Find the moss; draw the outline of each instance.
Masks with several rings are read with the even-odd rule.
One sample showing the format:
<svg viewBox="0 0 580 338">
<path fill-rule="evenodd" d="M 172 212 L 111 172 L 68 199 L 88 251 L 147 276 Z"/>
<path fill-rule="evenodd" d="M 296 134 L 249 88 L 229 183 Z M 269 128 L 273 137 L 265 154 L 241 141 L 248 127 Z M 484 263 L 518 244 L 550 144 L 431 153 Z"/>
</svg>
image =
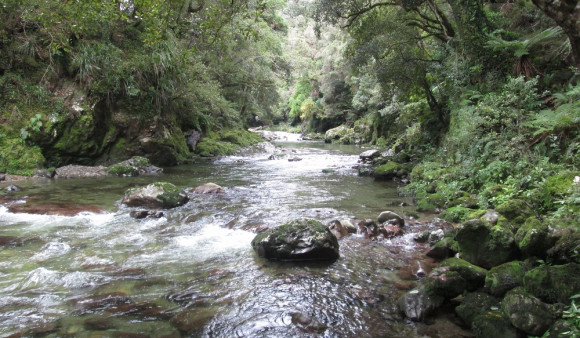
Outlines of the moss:
<svg viewBox="0 0 580 338">
<path fill-rule="evenodd" d="M 568 303 L 571 296 L 580 293 L 580 265 L 573 263 L 564 265 L 552 266 L 546 265 L 540 266 L 526 273 L 524 277 L 524 286 L 526 291 L 546 302 L 551 303 L 559 302 L 564 304 Z"/>
<path fill-rule="evenodd" d="M 404 165 L 391 161 L 390 161 L 375 169 L 373 176 L 378 179 L 389 179 L 395 177 L 402 177 L 408 174 L 408 166 Z"/>
<path fill-rule="evenodd" d="M 478 219 L 484 216 L 487 212 L 487 210 L 483 210 L 479 209 L 481 210 L 475 210 L 470 212 L 468 216 L 468 219 Z"/>
<path fill-rule="evenodd" d="M 518 247 L 523 254 L 527 256 L 534 256 L 540 258 L 545 258 L 547 254 L 547 250 L 554 244 L 551 238 L 549 238 L 549 227 L 547 223 L 541 221 L 534 217 L 530 217 L 525 223 L 525 224 L 518 229 L 515 236 L 515 240 Z"/>
<path fill-rule="evenodd" d="M 422 212 L 431 212 L 436 210 L 437 208 L 437 206 L 433 204 L 432 204 L 426 200 L 420 200 L 416 202 L 417 207 L 417 211 Z"/>
<path fill-rule="evenodd" d="M 531 208 L 526 201 L 518 199 L 512 199 L 497 206 L 496 210 L 510 221 L 517 224 L 523 224 L 528 218 L 534 214 L 533 210 Z"/>
<path fill-rule="evenodd" d="M 456 206 L 447 209 L 440 214 L 441 218 L 450 222 L 457 223 L 467 221 L 472 210 L 471 209 L 460 206 Z"/>
<path fill-rule="evenodd" d="M 483 292 L 474 292 L 466 294 L 460 305 L 456 307 L 455 311 L 458 316 L 470 327 L 472 327 L 474 323 L 474 319 L 478 316 L 483 315 L 492 310 L 492 308 L 499 308 L 499 300 L 495 297 Z"/>
<path fill-rule="evenodd" d="M 571 193 L 574 185 L 574 178 L 580 175 L 580 171 L 567 171 L 550 177 L 543 183 L 536 196 L 541 202 L 541 208 L 547 211 L 555 210 L 557 206 L 555 202 L 563 199 Z"/>
<path fill-rule="evenodd" d="M 34 175 L 35 170 L 44 166 L 46 161 L 39 147 L 26 145 L 21 139 L 3 139 L 0 143 L 0 172 L 11 174 L 30 176 Z"/>
<path fill-rule="evenodd" d="M 251 146 L 252 145 L 263 141 L 260 135 L 241 129 L 236 129 L 232 130 L 226 130 L 218 132 L 209 133 L 201 139 L 196 148 L 196 153 L 205 157 L 227 155 L 233 154 L 241 147 Z"/>
<path fill-rule="evenodd" d="M 508 291 L 516 287 L 523 285 L 523 279 L 525 272 L 525 268 L 522 262 L 514 261 L 499 265 L 490 269 L 485 278 L 485 286 L 493 296 L 503 296 Z"/>
</svg>

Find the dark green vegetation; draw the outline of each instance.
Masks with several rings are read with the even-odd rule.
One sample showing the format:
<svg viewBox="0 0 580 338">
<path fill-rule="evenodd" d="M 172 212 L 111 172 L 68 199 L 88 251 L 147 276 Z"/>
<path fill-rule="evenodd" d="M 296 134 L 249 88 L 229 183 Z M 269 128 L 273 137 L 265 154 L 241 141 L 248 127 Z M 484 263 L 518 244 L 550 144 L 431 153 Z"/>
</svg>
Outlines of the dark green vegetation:
<svg viewBox="0 0 580 338">
<path fill-rule="evenodd" d="M 192 156 L 186 141 L 186 132 L 196 130 L 203 134 L 218 130 L 237 130 L 263 121 L 268 122 L 278 102 L 277 84 L 284 76 L 287 66 L 282 54 L 282 43 L 287 27 L 276 11 L 283 5 L 282 1 L 201 1 L 187 0 L 166 2 L 148 1 L 80 1 L 62 2 L 30 1 L 26 2 L 7 0 L 0 7 L 0 141 L 2 150 L 0 171 L 30 175 L 37 167 L 62 165 L 70 163 L 86 164 L 107 163 L 126 159 L 134 155 L 144 155 L 158 165 L 173 165 Z M 214 148 L 208 152 L 214 154 L 228 153 L 233 146 L 226 149 Z M 255 139 L 238 139 L 234 143 L 244 145 Z"/>
</svg>

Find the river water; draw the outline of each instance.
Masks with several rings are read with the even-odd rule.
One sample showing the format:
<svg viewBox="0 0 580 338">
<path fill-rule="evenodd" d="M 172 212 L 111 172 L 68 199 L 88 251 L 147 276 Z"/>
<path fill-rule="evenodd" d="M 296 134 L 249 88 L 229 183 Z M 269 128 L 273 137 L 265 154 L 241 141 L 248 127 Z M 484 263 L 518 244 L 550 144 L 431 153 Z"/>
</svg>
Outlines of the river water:
<svg viewBox="0 0 580 338">
<path fill-rule="evenodd" d="M 361 148 L 298 141 L 290 134 L 289 139 L 261 152 L 206 161 L 166 169 L 164 175 L 147 177 L 55 180 L 17 183 L 23 189 L 10 195 L 11 202 L 38 210 L 75 210 L 73 216 L 14 213 L 0 205 L 0 336 L 97 337 L 384 337 L 456 336 L 465 334 L 449 317 L 435 318 L 426 324 L 407 321 L 398 312 L 396 301 L 400 295 L 414 286 L 420 277 L 419 270 L 429 270 L 434 263 L 424 256 L 426 247 L 411 240 L 415 232 L 436 228 L 433 224 L 408 218 L 404 236 L 389 240 L 373 241 L 356 234 L 339 240 L 341 259 L 329 264 L 295 264 L 264 261 L 253 253 L 250 244 L 257 230 L 278 225 L 297 217 L 309 217 L 325 222 L 337 219 L 375 219 L 381 211 L 391 210 L 404 215 L 413 214 L 413 208 L 398 206 L 404 199 L 398 195 L 396 184 L 358 176 L 355 169 Z M 184 189 L 213 181 L 226 189 L 224 194 L 195 196 L 184 206 L 167 211 L 161 219 L 134 220 L 120 201 L 127 188 L 166 180 Z"/>
</svg>

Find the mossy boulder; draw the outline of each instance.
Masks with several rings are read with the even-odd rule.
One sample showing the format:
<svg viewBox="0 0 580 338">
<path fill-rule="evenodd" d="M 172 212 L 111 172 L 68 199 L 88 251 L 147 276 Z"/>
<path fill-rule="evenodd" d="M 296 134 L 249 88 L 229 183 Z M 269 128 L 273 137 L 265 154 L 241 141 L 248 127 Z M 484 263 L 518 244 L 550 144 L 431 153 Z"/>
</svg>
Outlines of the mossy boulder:
<svg viewBox="0 0 580 338">
<path fill-rule="evenodd" d="M 325 140 L 328 142 L 337 141 L 343 144 L 354 144 L 356 140 L 357 134 L 354 129 L 349 127 L 345 125 L 340 126 L 327 130 L 325 134 Z"/>
<path fill-rule="evenodd" d="M 285 261 L 332 261 L 339 258 L 339 245 L 337 239 L 326 226 L 315 220 L 304 218 L 288 222 L 282 225 L 259 234 L 252 240 L 251 245 L 258 255 L 270 260 Z"/>
<path fill-rule="evenodd" d="M 162 169 L 151 165 L 151 164 L 147 158 L 139 156 L 135 156 L 130 159 L 113 165 L 108 167 L 107 169 L 110 174 L 120 176 L 136 176 L 150 174 L 158 174 L 162 172 Z"/>
<path fill-rule="evenodd" d="M 239 129 L 228 129 L 217 132 L 208 133 L 198 143 L 195 152 L 201 156 L 206 157 L 229 155 L 235 154 L 241 147 L 248 147 L 264 141 L 264 140 L 259 134 L 248 132 L 250 131 Z"/>
<path fill-rule="evenodd" d="M 473 321 L 472 330 L 475 334 L 477 338 L 499 337 L 504 338 L 517 338 L 521 337 L 516 328 L 512 326 L 508 319 L 498 310 L 491 310 L 493 311 L 488 311 L 481 315 L 476 316 Z"/>
<path fill-rule="evenodd" d="M 441 296 L 434 293 L 424 285 L 421 285 L 416 288 L 406 293 L 398 299 L 398 306 L 401 312 L 408 318 L 414 321 L 421 321 L 441 307 L 445 299 Z"/>
<path fill-rule="evenodd" d="M 491 226 L 480 220 L 471 220 L 466 222 L 459 228 L 455 238 L 459 245 L 461 257 L 471 263 L 484 268 L 488 269 L 501 264 L 512 260 L 517 257 L 518 253 L 512 233 L 510 231 L 498 226 Z"/>
<path fill-rule="evenodd" d="M 485 286 L 492 295 L 500 297 L 510 290 L 523 285 L 523 281 L 526 270 L 525 264 L 523 262 L 513 261 L 491 268 L 487 274 L 485 280 Z"/>
<path fill-rule="evenodd" d="M 545 258 L 549 249 L 554 245 L 553 239 L 550 235 L 550 230 L 548 224 L 539 220 L 534 217 L 530 217 L 517 231 L 515 235 L 515 240 L 518 247 L 524 256 L 532 257 Z"/>
<path fill-rule="evenodd" d="M 580 231 L 571 229 L 561 229 L 553 235 L 551 240 L 555 241 L 555 245 L 547 251 L 548 259 L 552 264 L 564 264 L 572 262 L 580 263 L 580 242 Z"/>
<path fill-rule="evenodd" d="M 487 270 L 477 266 L 463 259 L 453 257 L 444 260 L 440 263 L 439 267 L 445 267 L 452 271 L 458 272 L 461 277 L 466 280 L 467 284 L 466 289 L 472 291 L 478 289 L 484 285 L 484 281 L 487 273 Z"/>
<path fill-rule="evenodd" d="M 463 321 L 467 326 L 472 327 L 476 317 L 484 315 L 489 312 L 499 309 L 500 299 L 483 292 L 474 292 L 472 293 L 467 293 L 463 299 L 460 305 L 456 307 L 455 312 Z"/>
<path fill-rule="evenodd" d="M 524 277 L 524 286 L 526 291 L 547 303 L 554 303 L 559 302 L 564 304 L 568 304 L 571 296 L 580 293 L 580 265 L 575 263 L 569 263 L 569 264 L 553 266 L 547 265 L 540 266 L 526 273 Z"/>
<path fill-rule="evenodd" d="M 145 187 L 135 188 L 129 189 L 126 193 L 121 203 L 131 207 L 158 208 L 172 208 L 180 206 L 184 204 L 188 201 L 187 195 L 173 184 L 165 182 L 158 182 L 156 183 L 150 184 Z"/>
<path fill-rule="evenodd" d="M 407 166 L 391 161 L 390 161 L 376 168 L 373 173 L 373 178 L 382 180 L 391 179 L 395 177 L 402 177 L 407 175 L 408 171 Z"/>
<path fill-rule="evenodd" d="M 433 258 L 438 259 L 443 259 L 454 256 L 459 250 L 458 242 L 453 239 L 445 237 L 431 246 L 430 250 L 428 251 L 426 255 Z"/>
<path fill-rule="evenodd" d="M 518 224 L 523 224 L 529 217 L 533 216 L 534 212 L 530 206 L 526 201 L 518 199 L 512 199 L 501 204 L 496 207 L 497 211 L 511 222 Z"/>
<path fill-rule="evenodd" d="M 501 303 L 501 307 L 504 314 L 513 326 L 531 336 L 541 336 L 551 327 L 555 320 L 555 315 L 547 304 L 544 303 L 535 297 L 525 292 L 524 288 L 518 287 L 507 293 Z"/>
</svg>

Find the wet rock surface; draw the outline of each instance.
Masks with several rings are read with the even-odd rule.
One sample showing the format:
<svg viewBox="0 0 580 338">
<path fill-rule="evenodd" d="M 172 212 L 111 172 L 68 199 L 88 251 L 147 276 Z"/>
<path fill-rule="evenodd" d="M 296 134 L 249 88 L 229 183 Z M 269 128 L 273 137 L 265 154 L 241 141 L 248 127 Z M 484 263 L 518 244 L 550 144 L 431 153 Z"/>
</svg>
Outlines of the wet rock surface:
<svg viewBox="0 0 580 338">
<path fill-rule="evenodd" d="M 261 233 L 256 236 L 252 242 L 252 246 L 258 255 L 271 260 L 290 261 L 332 261 L 339 258 L 339 245 L 336 237 L 332 234 L 328 228 L 318 221 L 303 218 L 289 222 L 285 224 Z"/>
<path fill-rule="evenodd" d="M 131 189 L 127 191 L 122 201 L 123 204 L 132 207 L 141 207 L 154 209 L 159 208 L 174 208 L 183 205 L 188 201 L 188 197 L 179 189 L 174 184 L 163 182 L 157 182 L 144 187 Z"/>
</svg>

